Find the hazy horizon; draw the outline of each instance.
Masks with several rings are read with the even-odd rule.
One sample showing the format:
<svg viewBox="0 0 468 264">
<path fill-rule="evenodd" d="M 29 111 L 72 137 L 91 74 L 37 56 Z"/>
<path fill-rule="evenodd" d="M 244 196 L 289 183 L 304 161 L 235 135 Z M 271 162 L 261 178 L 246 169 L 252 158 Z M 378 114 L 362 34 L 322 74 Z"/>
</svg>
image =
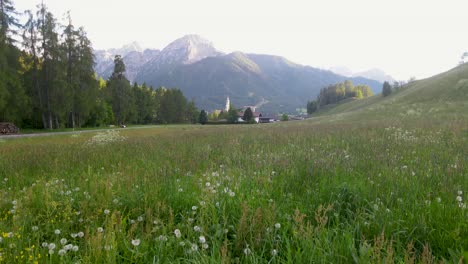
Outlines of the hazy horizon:
<svg viewBox="0 0 468 264">
<path fill-rule="evenodd" d="M 349 2 L 336 0 L 328 1 L 290 1 L 286 3 L 282 1 L 260 1 L 252 2 L 245 0 L 226 2 L 212 0 L 151 2 L 135 0 L 128 4 L 123 1 L 57 0 L 43 0 L 59 22 L 63 22 L 64 13 L 70 9 L 75 26 L 83 26 L 96 49 L 118 48 L 126 44 L 136 41 L 146 48 L 161 49 L 174 40 L 188 34 L 197 34 L 211 41 L 218 50 L 225 52 L 240 51 L 248 53 L 258 53 L 282 56 L 297 63 L 325 69 L 335 66 L 346 66 L 355 72 L 375 68 L 381 69 L 398 80 L 406 80 L 413 75 L 419 79 L 431 76 L 454 67 L 458 63 L 460 55 L 468 49 L 468 36 L 464 19 L 468 4 L 462 1 L 454 0 L 441 2 L 433 1 L 383 1 L 361 0 Z M 19 12 L 34 8 L 41 0 L 22 0 L 13 2 Z"/>
</svg>

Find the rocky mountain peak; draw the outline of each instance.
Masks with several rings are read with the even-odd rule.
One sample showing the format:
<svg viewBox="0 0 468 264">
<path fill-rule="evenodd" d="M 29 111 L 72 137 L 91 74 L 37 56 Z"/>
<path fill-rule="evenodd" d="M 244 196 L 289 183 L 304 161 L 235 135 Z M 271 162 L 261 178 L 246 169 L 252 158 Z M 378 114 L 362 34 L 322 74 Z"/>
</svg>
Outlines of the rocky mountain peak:
<svg viewBox="0 0 468 264">
<path fill-rule="evenodd" d="M 162 50 L 161 55 L 163 60 L 167 62 L 171 61 L 180 63 L 185 64 L 190 64 L 198 61 L 203 59 L 207 57 L 217 56 L 223 54 L 216 50 L 211 42 L 203 38 L 198 35 L 186 35 L 172 42 L 166 47 Z"/>
</svg>

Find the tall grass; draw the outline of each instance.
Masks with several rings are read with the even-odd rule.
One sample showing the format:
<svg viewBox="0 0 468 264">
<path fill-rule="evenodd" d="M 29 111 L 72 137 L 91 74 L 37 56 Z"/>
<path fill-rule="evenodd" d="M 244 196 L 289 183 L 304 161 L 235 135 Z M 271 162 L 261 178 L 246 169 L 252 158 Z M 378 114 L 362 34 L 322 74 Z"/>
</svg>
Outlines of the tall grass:
<svg viewBox="0 0 468 264">
<path fill-rule="evenodd" d="M 180 126 L 131 130 L 117 132 L 17 139 L 0 141 L 0 263 L 299 263 L 353 263 L 436 262 L 456 263 L 462 261 L 468 250 L 468 211 L 465 206 L 468 181 L 468 124 L 464 121 L 424 120 L 386 122 L 334 123 L 293 122 L 270 125 L 235 126 Z"/>
</svg>

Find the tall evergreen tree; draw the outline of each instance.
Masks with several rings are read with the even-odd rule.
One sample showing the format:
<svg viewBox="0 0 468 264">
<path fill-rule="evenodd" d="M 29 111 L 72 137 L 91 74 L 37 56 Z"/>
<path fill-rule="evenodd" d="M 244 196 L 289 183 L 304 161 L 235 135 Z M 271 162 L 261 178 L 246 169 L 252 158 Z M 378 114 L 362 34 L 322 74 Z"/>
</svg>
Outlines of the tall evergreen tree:
<svg viewBox="0 0 468 264">
<path fill-rule="evenodd" d="M 94 69 L 95 62 L 91 43 L 82 27 L 81 27 L 75 32 L 76 36 L 76 53 L 75 64 L 72 70 L 74 72 L 76 77 L 74 78 L 76 83 L 73 87 L 75 88 L 73 101 L 74 105 L 73 109 L 74 111 L 74 119 L 79 126 L 83 125 L 89 117 L 92 110 L 98 102 L 97 100 L 99 91 L 99 84 Z"/>
<path fill-rule="evenodd" d="M 37 13 L 38 18 L 37 25 L 41 41 L 40 51 L 41 53 L 41 77 L 40 82 L 43 88 L 44 96 L 46 124 L 48 129 L 59 128 L 60 126 L 59 119 L 65 119 L 68 111 L 67 107 L 70 96 L 67 89 L 63 89 L 65 85 L 65 74 L 63 62 L 64 61 L 62 49 L 60 47 L 57 30 L 57 25 L 55 19 L 52 14 L 48 11 L 46 6 L 42 3 Z"/>
<path fill-rule="evenodd" d="M 201 110 L 199 117 L 198 122 L 203 125 L 207 123 L 208 121 L 208 116 L 205 110 Z"/>
<path fill-rule="evenodd" d="M 16 17 L 17 13 L 13 5 L 13 2 L 9 0 L 0 0 L 0 121 L 11 121 L 19 124 L 27 111 L 27 105 L 28 101 L 21 81 L 21 77 L 18 73 L 20 69 L 19 59 L 20 57 L 20 51 L 13 45 L 15 42 L 13 36 L 17 34 L 17 28 L 20 26 Z"/>
<path fill-rule="evenodd" d="M 383 84 L 382 93 L 383 96 L 385 97 L 391 94 L 392 92 L 392 87 L 386 80 Z"/>
<path fill-rule="evenodd" d="M 110 95 L 110 99 L 115 118 L 118 125 L 122 125 L 131 120 L 134 106 L 132 93 L 131 86 L 128 80 L 125 76 L 125 65 L 123 59 L 120 55 L 116 55 L 114 59 L 114 70 L 108 82 L 108 87 Z"/>
<path fill-rule="evenodd" d="M 253 118 L 253 113 L 250 107 L 248 107 L 244 112 L 243 117 L 242 119 L 247 122 L 251 122 Z"/>
</svg>

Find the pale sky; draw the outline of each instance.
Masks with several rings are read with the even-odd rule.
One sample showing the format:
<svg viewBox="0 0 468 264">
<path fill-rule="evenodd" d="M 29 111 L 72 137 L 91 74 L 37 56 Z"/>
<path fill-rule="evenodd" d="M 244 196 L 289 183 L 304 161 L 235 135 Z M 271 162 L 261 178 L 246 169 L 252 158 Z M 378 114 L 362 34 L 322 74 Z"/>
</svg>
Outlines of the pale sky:
<svg viewBox="0 0 468 264">
<path fill-rule="evenodd" d="M 379 68 L 400 80 L 406 80 L 410 77 L 425 78 L 447 70 L 456 66 L 462 53 L 468 50 L 468 0 L 283 0 L 238 0 L 232 1 L 208 0 L 43 0 L 60 22 L 66 12 L 70 9 L 75 26 L 84 26 L 95 49 L 114 48 L 136 41 L 144 47 L 161 49 L 174 40 L 188 34 L 197 34 L 211 41 L 217 49 L 224 52 L 241 51 L 248 53 L 258 53 L 279 55 L 297 63 L 326 69 L 333 66 L 345 66 L 355 71 L 365 70 L 371 68 Z M 27 9 L 34 9 L 41 0 L 14 0 L 16 9 L 21 12 Z"/>
</svg>

